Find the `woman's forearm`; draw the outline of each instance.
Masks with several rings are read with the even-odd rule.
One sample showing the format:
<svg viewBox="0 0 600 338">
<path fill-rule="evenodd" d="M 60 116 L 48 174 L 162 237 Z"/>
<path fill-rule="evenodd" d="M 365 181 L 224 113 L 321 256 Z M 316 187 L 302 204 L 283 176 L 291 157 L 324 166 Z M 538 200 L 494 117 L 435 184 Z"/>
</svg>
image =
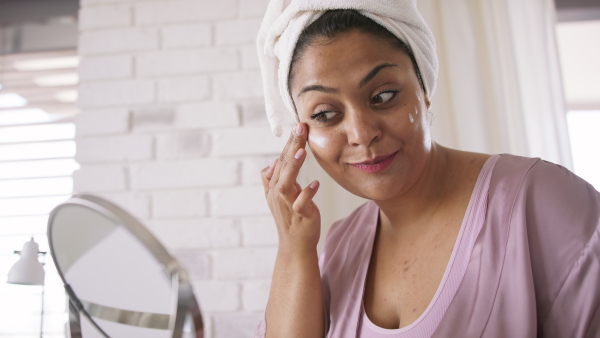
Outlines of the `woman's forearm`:
<svg viewBox="0 0 600 338">
<path fill-rule="evenodd" d="M 316 249 L 307 253 L 287 252 L 280 248 L 276 260 L 266 314 L 266 338 L 279 338 L 283 337 L 290 338 L 298 337 L 307 338 L 320 338 L 324 336 L 324 319 L 321 280 Z"/>
</svg>

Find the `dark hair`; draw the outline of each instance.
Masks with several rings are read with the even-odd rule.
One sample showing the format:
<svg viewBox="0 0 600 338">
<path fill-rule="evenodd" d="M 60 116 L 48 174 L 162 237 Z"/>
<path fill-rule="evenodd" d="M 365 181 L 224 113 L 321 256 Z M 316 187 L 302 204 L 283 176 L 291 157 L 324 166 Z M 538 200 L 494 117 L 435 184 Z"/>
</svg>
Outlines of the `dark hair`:
<svg viewBox="0 0 600 338">
<path fill-rule="evenodd" d="M 294 73 L 294 64 L 301 58 L 307 47 L 313 44 L 316 38 L 324 38 L 330 41 L 345 33 L 355 30 L 364 32 L 387 41 L 410 57 L 417 77 L 422 88 L 425 89 L 419 69 L 415 59 L 414 55 L 408 45 L 399 39 L 385 28 L 369 18 L 354 10 L 341 9 L 327 11 L 315 21 L 305 28 L 300 35 L 295 47 L 288 76 L 288 87 L 290 86 Z"/>
</svg>

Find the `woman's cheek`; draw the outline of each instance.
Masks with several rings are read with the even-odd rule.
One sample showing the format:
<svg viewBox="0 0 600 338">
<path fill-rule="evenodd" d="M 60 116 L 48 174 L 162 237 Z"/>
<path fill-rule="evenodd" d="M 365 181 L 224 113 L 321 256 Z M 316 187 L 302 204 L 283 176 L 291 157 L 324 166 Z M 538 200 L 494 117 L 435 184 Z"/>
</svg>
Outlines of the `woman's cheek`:
<svg viewBox="0 0 600 338">
<path fill-rule="evenodd" d="M 317 147 L 324 148 L 326 148 L 331 141 L 329 137 L 327 135 L 323 135 L 319 134 L 312 132 L 314 133 L 309 133 L 308 138 L 311 147 L 311 149 L 313 145 Z"/>
<path fill-rule="evenodd" d="M 336 139 L 336 134 L 334 131 L 312 130 L 309 130 L 308 137 L 308 144 L 313 154 L 319 163 L 323 168 L 335 165 L 339 160 L 342 150 L 340 146 L 339 134 Z"/>
</svg>

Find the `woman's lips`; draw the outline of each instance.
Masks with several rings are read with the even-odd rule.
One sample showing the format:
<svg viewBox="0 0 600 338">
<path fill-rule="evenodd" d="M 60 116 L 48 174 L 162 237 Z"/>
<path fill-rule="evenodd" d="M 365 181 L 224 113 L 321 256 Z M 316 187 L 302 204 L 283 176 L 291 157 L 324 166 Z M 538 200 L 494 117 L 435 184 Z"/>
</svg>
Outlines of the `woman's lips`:
<svg viewBox="0 0 600 338">
<path fill-rule="evenodd" d="M 382 171 L 386 169 L 392 162 L 396 156 L 397 152 L 391 154 L 378 157 L 371 161 L 367 161 L 359 163 L 350 163 L 350 165 L 364 172 L 373 173 Z"/>
</svg>

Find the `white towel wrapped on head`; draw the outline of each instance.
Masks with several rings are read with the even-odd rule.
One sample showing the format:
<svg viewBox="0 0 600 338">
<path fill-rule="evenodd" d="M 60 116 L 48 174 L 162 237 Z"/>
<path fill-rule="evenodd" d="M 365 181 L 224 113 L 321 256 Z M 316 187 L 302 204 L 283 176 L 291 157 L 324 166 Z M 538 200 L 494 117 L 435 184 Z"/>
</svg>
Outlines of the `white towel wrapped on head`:
<svg viewBox="0 0 600 338">
<path fill-rule="evenodd" d="M 288 90 L 288 77 L 291 61 L 296 44 L 302 31 L 319 17 L 327 10 L 342 9 L 352 9 L 371 19 L 384 27 L 394 35 L 407 44 L 414 54 L 427 94 L 431 98 L 435 90 L 438 68 L 438 62 L 433 35 L 417 9 L 415 0 L 271 0 L 262 23 L 257 40 L 257 45 L 262 76 L 267 115 L 272 131 L 276 136 L 280 136 L 282 131 L 282 114 L 286 110 L 292 113 L 297 122 L 298 117 L 290 94 Z"/>
</svg>

